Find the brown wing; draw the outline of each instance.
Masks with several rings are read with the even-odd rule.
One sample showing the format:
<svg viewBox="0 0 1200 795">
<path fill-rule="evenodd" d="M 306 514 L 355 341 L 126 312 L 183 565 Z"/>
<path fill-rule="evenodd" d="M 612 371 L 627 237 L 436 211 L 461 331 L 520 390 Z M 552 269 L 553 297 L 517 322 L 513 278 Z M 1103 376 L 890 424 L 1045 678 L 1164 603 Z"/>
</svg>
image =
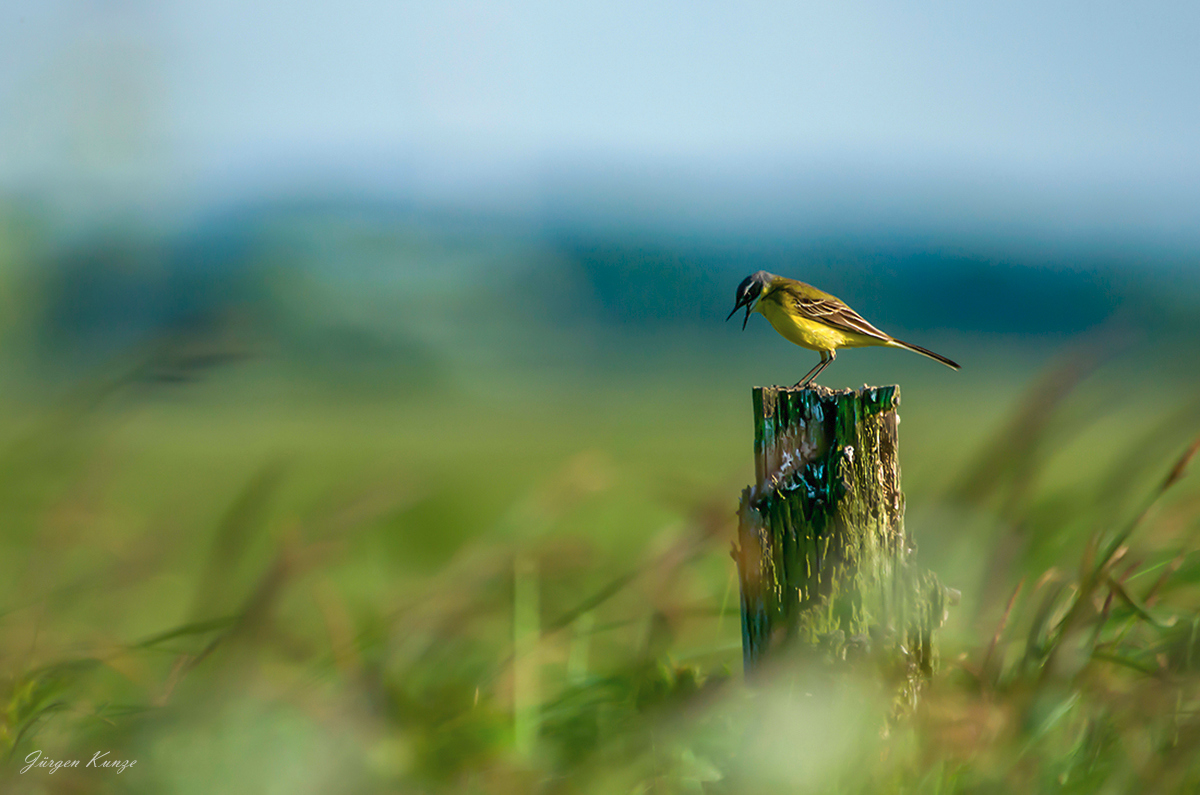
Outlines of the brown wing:
<svg viewBox="0 0 1200 795">
<path fill-rule="evenodd" d="M 798 313 L 805 317 L 834 327 L 841 330 L 859 334 L 884 341 L 891 341 L 891 336 L 875 327 L 839 299 L 826 294 L 814 295 L 803 295 L 799 290 L 787 289 L 787 299 Z M 808 288 L 813 293 L 820 293 L 814 288 Z"/>
</svg>

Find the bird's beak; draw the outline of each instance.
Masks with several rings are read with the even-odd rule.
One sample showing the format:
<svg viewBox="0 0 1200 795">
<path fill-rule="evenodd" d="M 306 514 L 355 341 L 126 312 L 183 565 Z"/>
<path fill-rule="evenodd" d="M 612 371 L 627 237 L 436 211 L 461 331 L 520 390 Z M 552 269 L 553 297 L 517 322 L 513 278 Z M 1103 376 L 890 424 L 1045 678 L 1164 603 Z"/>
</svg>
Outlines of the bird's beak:
<svg viewBox="0 0 1200 795">
<path fill-rule="evenodd" d="M 742 300 L 737 303 L 734 308 L 727 317 L 726 321 L 732 318 L 742 307 L 746 307 L 746 315 L 743 322 L 743 330 L 745 329 L 749 316 L 750 315 L 755 302 L 752 300 Z"/>
<path fill-rule="evenodd" d="M 743 299 L 738 301 L 734 308 L 727 317 L 726 321 L 732 318 L 741 308 L 745 307 L 746 313 L 743 323 L 743 330 L 745 330 L 749 317 L 757 303 L 757 299 L 744 296 Z"/>
</svg>

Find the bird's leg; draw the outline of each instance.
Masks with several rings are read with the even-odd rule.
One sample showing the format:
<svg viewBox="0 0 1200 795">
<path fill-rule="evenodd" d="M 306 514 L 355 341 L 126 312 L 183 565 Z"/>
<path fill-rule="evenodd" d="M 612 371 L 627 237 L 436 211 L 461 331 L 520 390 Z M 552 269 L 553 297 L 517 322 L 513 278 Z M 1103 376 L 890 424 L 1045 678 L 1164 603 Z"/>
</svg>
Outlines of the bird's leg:
<svg viewBox="0 0 1200 795">
<path fill-rule="evenodd" d="M 807 384 L 810 379 L 824 366 L 825 362 L 823 354 L 821 360 L 796 383 L 792 388 L 799 388 Z"/>
<path fill-rule="evenodd" d="M 823 360 L 816 372 L 810 377 L 809 382 L 810 384 L 815 382 L 815 378 L 823 372 L 836 358 L 836 350 L 831 350 L 827 352 L 828 354 L 828 358 Z"/>
<path fill-rule="evenodd" d="M 818 375 L 836 359 L 836 350 L 821 351 L 821 361 L 796 386 L 802 385 L 806 387 L 813 383 Z"/>
<path fill-rule="evenodd" d="M 815 380 L 833 360 L 831 357 L 830 359 L 826 360 L 821 364 L 816 373 L 815 372 L 809 381 L 809 386 L 815 384 Z"/>
<path fill-rule="evenodd" d="M 808 386 L 822 370 L 830 364 L 835 358 L 835 351 L 821 351 L 821 358 L 820 362 L 795 384 L 793 388 L 799 388 L 803 386 Z"/>
</svg>

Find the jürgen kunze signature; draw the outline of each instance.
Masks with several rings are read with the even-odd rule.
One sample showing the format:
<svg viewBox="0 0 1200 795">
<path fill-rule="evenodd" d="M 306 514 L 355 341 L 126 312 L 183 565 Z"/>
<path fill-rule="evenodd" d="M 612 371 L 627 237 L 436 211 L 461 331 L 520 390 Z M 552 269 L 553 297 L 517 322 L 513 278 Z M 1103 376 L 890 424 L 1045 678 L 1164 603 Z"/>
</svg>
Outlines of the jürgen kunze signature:
<svg viewBox="0 0 1200 795">
<path fill-rule="evenodd" d="M 111 751 L 96 752 L 91 759 L 84 764 L 82 759 L 53 760 L 48 758 L 44 758 L 41 750 L 35 750 L 26 756 L 24 760 L 26 765 L 19 771 L 23 774 L 34 768 L 46 769 L 48 773 L 52 774 L 63 768 L 93 768 L 114 770 L 118 774 L 122 773 L 128 768 L 137 764 L 137 760 L 125 760 L 107 759 Z"/>
</svg>

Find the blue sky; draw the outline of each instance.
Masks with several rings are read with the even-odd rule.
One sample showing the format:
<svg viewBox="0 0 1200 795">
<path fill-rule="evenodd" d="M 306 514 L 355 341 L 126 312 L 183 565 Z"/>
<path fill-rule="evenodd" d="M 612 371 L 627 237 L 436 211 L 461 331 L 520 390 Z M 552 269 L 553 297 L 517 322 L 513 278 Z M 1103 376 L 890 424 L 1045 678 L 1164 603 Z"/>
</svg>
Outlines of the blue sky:
<svg viewBox="0 0 1200 795">
<path fill-rule="evenodd" d="M 951 212 L 966 217 L 1046 214 L 1090 228 L 1123 223 L 1186 232 L 1200 221 L 1200 8 L 1196 2 L 883 2 L 556 2 L 233 0 L 6 0 L 0 11 L 0 187 L 65 191 L 82 183 L 110 194 L 232 195 L 300 184 L 392 191 L 419 199 L 542 206 L 579 184 L 619 205 L 625 185 L 648 206 L 718 214 L 782 202 L 797 212 L 875 201 L 893 214 Z"/>
</svg>

